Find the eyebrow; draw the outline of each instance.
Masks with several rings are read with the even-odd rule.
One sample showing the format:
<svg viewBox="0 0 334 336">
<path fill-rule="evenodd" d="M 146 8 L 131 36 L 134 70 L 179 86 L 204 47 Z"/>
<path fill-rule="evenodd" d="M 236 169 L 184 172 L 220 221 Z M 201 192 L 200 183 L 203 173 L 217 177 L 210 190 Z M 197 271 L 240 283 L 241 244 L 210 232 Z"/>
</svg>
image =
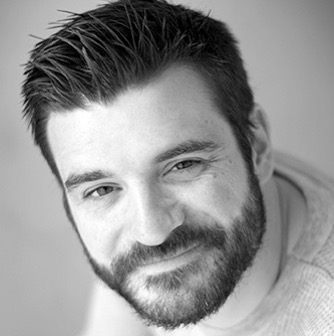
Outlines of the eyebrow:
<svg viewBox="0 0 334 336">
<path fill-rule="evenodd" d="M 170 149 L 163 153 L 158 156 L 155 161 L 159 163 L 163 162 L 184 154 L 190 154 L 198 152 L 212 152 L 218 149 L 220 146 L 216 143 L 212 141 L 203 141 L 193 140 L 189 140 L 180 144 L 175 147 Z"/>
<path fill-rule="evenodd" d="M 185 154 L 189 154 L 199 152 L 212 152 L 220 147 L 218 144 L 212 141 L 208 141 L 188 140 L 168 150 L 161 154 L 156 157 L 155 162 L 160 163 L 174 158 L 181 155 Z M 81 184 L 89 182 L 93 182 L 101 179 L 113 177 L 115 175 L 110 172 L 103 170 L 98 169 L 96 170 L 89 171 L 82 173 L 71 173 L 66 180 L 64 184 L 69 192 L 70 192 L 77 188 Z"/>
<path fill-rule="evenodd" d="M 92 170 L 94 171 L 90 171 L 83 173 L 71 173 L 65 182 L 65 185 L 69 192 L 70 191 L 71 191 L 77 187 L 81 184 L 88 182 L 91 182 L 105 178 L 111 177 L 114 175 L 109 172 L 101 170 Z"/>
</svg>

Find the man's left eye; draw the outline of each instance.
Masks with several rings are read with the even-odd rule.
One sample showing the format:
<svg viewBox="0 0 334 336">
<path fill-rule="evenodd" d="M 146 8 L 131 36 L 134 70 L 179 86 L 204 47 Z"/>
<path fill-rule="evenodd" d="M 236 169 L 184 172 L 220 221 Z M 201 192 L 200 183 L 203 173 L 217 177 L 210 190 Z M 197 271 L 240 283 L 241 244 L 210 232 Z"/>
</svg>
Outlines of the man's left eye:
<svg viewBox="0 0 334 336">
<path fill-rule="evenodd" d="M 171 178 L 174 180 L 178 180 L 182 181 L 189 180 L 193 179 L 199 176 L 202 172 L 206 170 L 207 166 L 206 162 L 202 160 L 189 160 L 191 159 L 187 160 L 181 161 L 174 165 L 168 172 L 166 177 Z"/>
<path fill-rule="evenodd" d="M 201 163 L 200 161 L 192 160 L 187 160 L 180 162 L 173 167 L 172 170 L 172 171 L 179 170 L 191 169 L 196 167 L 197 166 Z"/>
<path fill-rule="evenodd" d="M 177 163 L 165 174 L 167 179 L 173 182 L 179 181 L 182 182 L 190 181 L 198 177 L 208 168 L 208 163 L 204 160 L 195 160 L 187 159 L 189 160 L 184 160 Z"/>
</svg>

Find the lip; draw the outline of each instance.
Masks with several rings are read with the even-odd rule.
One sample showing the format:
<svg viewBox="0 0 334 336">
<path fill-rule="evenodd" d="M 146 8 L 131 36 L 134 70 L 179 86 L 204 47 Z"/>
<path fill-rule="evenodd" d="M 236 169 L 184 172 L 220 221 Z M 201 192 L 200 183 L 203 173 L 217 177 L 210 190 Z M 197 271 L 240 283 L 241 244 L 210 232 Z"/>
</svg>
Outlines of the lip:
<svg viewBox="0 0 334 336">
<path fill-rule="evenodd" d="M 200 257 L 201 253 L 200 249 L 197 245 L 190 248 L 168 258 L 164 259 L 157 260 L 151 263 L 141 267 L 144 272 L 151 275 L 171 271 L 188 263 L 199 257 Z"/>
</svg>

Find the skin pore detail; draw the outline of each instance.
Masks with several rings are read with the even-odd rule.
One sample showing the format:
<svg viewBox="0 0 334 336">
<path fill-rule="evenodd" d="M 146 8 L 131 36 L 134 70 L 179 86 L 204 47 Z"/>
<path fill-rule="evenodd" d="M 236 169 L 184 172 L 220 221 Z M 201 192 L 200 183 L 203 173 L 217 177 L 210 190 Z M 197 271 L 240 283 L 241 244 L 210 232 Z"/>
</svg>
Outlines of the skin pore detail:
<svg viewBox="0 0 334 336">
<path fill-rule="evenodd" d="M 157 158 L 152 161 L 156 162 L 160 161 L 158 167 L 157 172 L 152 173 L 152 179 L 159 183 L 169 186 L 177 186 L 178 183 L 182 184 L 183 188 L 187 188 L 187 184 L 193 183 L 197 181 L 201 184 L 201 179 L 205 178 L 214 182 L 216 178 L 228 173 L 229 165 L 232 163 L 231 158 L 222 156 L 222 146 L 218 144 L 200 142 L 196 142 L 196 147 L 194 147 L 194 141 L 192 141 L 192 149 L 184 150 L 176 156 L 175 154 L 167 160 L 166 153 L 171 153 L 170 150 L 162 154 Z M 112 172 L 107 170 L 103 171 L 99 170 L 88 171 L 80 174 L 70 174 L 65 183 L 66 188 L 70 196 L 76 202 L 85 207 L 89 206 L 92 209 L 103 209 L 104 205 L 110 206 L 114 201 L 112 194 L 118 194 L 126 191 L 127 186 Z M 167 162 L 161 161 L 162 155 L 166 157 Z M 109 188 L 109 190 L 101 190 L 97 193 L 98 188 Z M 177 150 L 184 146 L 184 144 L 180 144 Z M 171 150 L 175 151 L 176 147 Z"/>
<path fill-rule="evenodd" d="M 222 159 L 216 155 L 212 155 L 203 157 L 203 154 L 217 152 L 222 150 L 222 145 L 209 141 L 201 141 L 189 140 L 180 144 L 174 148 L 168 150 L 157 157 L 154 161 L 161 163 L 168 161 L 161 175 L 164 177 L 173 170 L 178 170 L 180 171 L 185 168 L 189 170 L 197 168 L 197 172 L 204 171 L 209 165 L 212 166 L 217 161 Z M 84 183 L 97 182 L 101 181 L 103 179 L 113 178 L 114 174 L 108 171 L 103 171 L 99 169 L 81 173 L 71 173 L 64 183 L 66 188 L 69 193 Z M 197 158 L 192 156 L 197 153 L 202 155 Z M 180 164 L 188 166 L 180 168 Z M 195 173 L 190 177 L 194 178 L 196 174 Z"/>
<path fill-rule="evenodd" d="M 261 245 L 265 227 L 265 217 L 260 186 L 254 171 L 245 162 L 231 128 L 214 105 L 201 77 L 188 68 L 175 69 L 171 68 L 159 78 L 143 87 L 129 89 L 108 105 L 92 104 L 89 109 L 83 110 L 78 109 L 67 113 L 52 113 L 48 125 L 48 137 L 64 186 L 68 207 L 90 262 L 100 278 L 129 302 L 148 325 L 162 326 L 167 329 L 194 323 L 218 310 L 231 294 L 247 268 L 251 266 L 257 251 Z"/>
</svg>

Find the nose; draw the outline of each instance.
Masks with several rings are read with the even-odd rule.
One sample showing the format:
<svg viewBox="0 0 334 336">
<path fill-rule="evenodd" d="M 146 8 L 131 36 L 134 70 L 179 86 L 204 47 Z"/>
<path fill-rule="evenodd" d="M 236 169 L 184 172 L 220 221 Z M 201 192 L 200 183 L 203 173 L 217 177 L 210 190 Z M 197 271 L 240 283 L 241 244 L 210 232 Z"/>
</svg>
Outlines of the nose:
<svg viewBox="0 0 334 336">
<path fill-rule="evenodd" d="M 159 245 L 165 241 L 166 239 L 175 228 L 182 225 L 184 218 L 180 207 L 175 199 L 170 195 L 168 195 L 159 187 L 152 184 L 150 185 L 142 185 L 134 190 L 132 193 L 131 206 L 132 219 L 130 224 L 132 238 L 141 244 L 149 246 Z"/>
</svg>

